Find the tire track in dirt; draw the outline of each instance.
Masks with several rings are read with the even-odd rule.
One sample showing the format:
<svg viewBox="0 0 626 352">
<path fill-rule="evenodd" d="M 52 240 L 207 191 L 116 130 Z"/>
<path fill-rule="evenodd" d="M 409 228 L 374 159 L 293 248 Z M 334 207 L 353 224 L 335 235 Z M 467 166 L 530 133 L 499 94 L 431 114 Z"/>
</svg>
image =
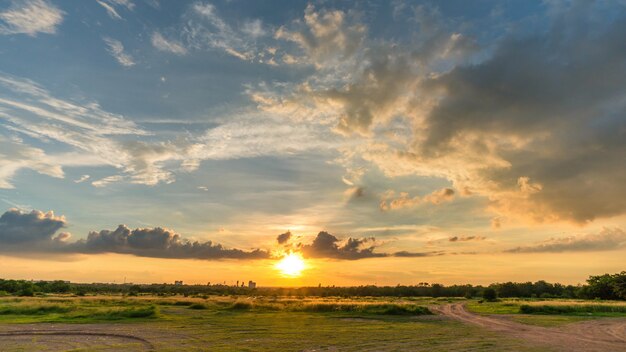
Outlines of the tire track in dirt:
<svg viewBox="0 0 626 352">
<path fill-rule="evenodd" d="M 480 326 L 490 330 L 525 340 L 526 341 L 549 346 L 557 350 L 568 351 L 602 352 L 617 351 L 626 351 L 626 319 L 601 319 L 571 324 L 563 328 L 548 328 L 523 324 L 512 321 L 502 317 L 480 315 L 468 312 L 463 304 L 450 304 L 446 305 L 431 307 L 433 311 L 453 319 L 466 323 Z"/>
<path fill-rule="evenodd" d="M 147 340 L 138 336 L 112 333 L 100 332 L 78 331 L 41 330 L 30 330 L 28 331 L 20 331 L 0 332 L 0 337 L 9 337 L 36 336 L 90 336 L 111 338 L 129 340 L 137 341 L 143 344 L 147 351 L 155 351 L 154 345 Z"/>
</svg>

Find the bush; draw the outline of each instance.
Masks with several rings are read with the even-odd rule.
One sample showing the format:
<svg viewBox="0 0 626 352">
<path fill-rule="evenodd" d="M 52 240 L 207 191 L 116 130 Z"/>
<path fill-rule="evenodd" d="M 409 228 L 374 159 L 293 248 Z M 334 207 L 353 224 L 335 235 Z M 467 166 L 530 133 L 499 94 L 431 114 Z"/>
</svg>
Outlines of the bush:
<svg viewBox="0 0 626 352">
<path fill-rule="evenodd" d="M 234 302 L 230 307 L 230 309 L 237 310 L 248 310 L 252 309 L 253 305 L 251 303 L 247 302 L 237 301 L 238 302 Z"/>
<path fill-rule="evenodd" d="M 32 288 L 28 287 L 25 288 L 19 291 L 17 295 L 19 296 L 26 297 L 32 297 L 34 296 L 34 292 Z"/>
<path fill-rule="evenodd" d="M 188 309 L 201 310 L 207 309 L 207 306 L 201 303 L 196 303 L 189 305 Z"/>
</svg>

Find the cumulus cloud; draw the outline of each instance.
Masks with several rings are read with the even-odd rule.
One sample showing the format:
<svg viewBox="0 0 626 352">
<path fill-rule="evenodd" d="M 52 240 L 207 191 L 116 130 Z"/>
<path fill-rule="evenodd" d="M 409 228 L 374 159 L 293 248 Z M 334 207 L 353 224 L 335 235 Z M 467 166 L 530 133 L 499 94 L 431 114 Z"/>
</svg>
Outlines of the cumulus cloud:
<svg viewBox="0 0 626 352">
<path fill-rule="evenodd" d="M 326 232 L 322 231 L 316 237 L 311 244 L 306 244 L 301 247 L 301 251 L 308 257 L 316 257 L 353 260 L 366 258 L 379 257 L 383 257 L 387 254 L 374 252 L 375 247 L 373 238 L 361 238 L 363 239 L 350 238 L 342 243 L 338 238 Z"/>
<path fill-rule="evenodd" d="M 136 63 L 131 55 L 127 54 L 124 50 L 124 46 L 120 41 L 107 37 L 102 38 L 107 46 L 107 50 L 111 56 L 112 56 L 117 60 L 119 64 L 125 67 L 130 67 L 135 65 Z"/>
<path fill-rule="evenodd" d="M 305 244 L 300 243 L 295 247 L 298 251 L 302 252 L 305 257 L 316 258 L 324 258 L 346 260 L 355 260 L 371 258 L 396 257 L 424 257 L 444 254 L 441 252 L 416 252 L 402 251 L 390 253 L 374 251 L 379 247 L 374 237 L 358 238 L 354 238 L 350 237 L 345 240 L 341 240 L 335 236 L 325 231 L 320 231 L 310 244 Z M 283 237 L 279 236 L 277 239 L 281 244 L 287 244 L 292 235 L 288 237 Z"/>
<path fill-rule="evenodd" d="M 392 190 L 385 191 L 382 196 L 379 205 L 380 210 L 385 211 L 407 208 L 412 208 L 424 203 L 438 204 L 453 200 L 455 193 L 453 189 L 449 188 L 442 188 L 431 193 L 421 198 L 417 196 L 411 198 L 407 192 L 400 192 L 396 197 L 396 192 Z"/>
<path fill-rule="evenodd" d="M 191 259 L 261 259 L 269 257 L 269 252 L 257 249 L 249 251 L 225 248 L 220 244 L 209 241 L 203 242 L 188 240 L 171 230 L 160 228 L 140 228 L 132 230 L 123 225 L 119 225 L 115 230 L 104 230 L 97 232 L 90 232 L 86 240 L 82 240 L 72 244 L 73 250 L 88 253 L 117 253 L 148 257 Z"/>
<path fill-rule="evenodd" d="M 52 211 L 45 213 L 35 210 L 29 213 L 25 213 L 17 209 L 10 209 L 0 217 L 0 250 L 12 253 L 40 252 L 45 253 L 82 253 L 86 254 L 107 253 L 116 253 L 159 258 L 202 259 L 256 259 L 269 258 L 269 253 L 260 249 L 246 250 L 226 248 L 220 244 L 209 241 L 204 242 L 188 240 L 171 230 L 160 228 L 146 228 L 130 229 L 124 225 L 120 225 L 114 230 L 104 230 L 97 232 L 90 232 L 86 238 L 73 242 L 69 241 L 71 235 L 66 232 L 56 233 L 61 229 L 65 227 L 67 223 L 63 216 L 55 216 Z"/>
<path fill-rule="evenodd" d="M 554 252 L 582 252 L 615 250 L 623 247 L 626 243 L 626 232 L 620 228 L 605 228 L 597 234 L 591 234 L 565 237 L 553 238 L 531 246 L 522 246 L 507 250 L 507 252 L 516 253 L 531 253 Z"/>
<path fill-rule="evenodd" d="M 0 218 L 0 244 L 3 246 L 9 246 L 18 244 L 39 243 L 52 241 L 54 236 L 57 231 L 66 226 L 66 219 L 62 216 L 58 217 L 51 211 L 44 213 L 35 209 L 29 213 L 24 213 L 17 209 L 8 209 Z M 63 238 L 67 235 L 63 236 L 58 238 Z"/>
<path fill-rule="evenodd" d="M 187 49 L 183 45 L 183 44 L 177 41 L 170 39 L 166 39 L 163 35 L 158 32 L 154 32 L 152 35 L 151 40 L 152 45 L 157 49 L 161 51 L 169 52 L 178 55 L 183 55 L 187 54 Z"/>
<path fill-rule="evenodd" d="M 64 12 L 49 2 L 44 0 L 26 0 L 24 1 L 14 1 L 12 6 L 6 10 L 0 13 L 0 34 L 26 34 L 30 36 L 35 36 L 39 33 L 53 34 L 56 33 L 57 28 L 63 21 Z"/>
</svg>

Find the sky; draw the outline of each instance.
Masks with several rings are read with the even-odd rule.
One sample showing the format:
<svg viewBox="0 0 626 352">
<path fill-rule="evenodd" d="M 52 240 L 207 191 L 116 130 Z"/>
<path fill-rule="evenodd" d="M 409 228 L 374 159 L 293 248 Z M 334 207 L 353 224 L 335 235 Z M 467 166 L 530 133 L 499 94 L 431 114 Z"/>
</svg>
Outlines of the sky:
<svg viewBox="0 0 626 352">
<path fill-rule="evenodd" d="M 329 1 L 1 0 L 0 11 L 0 278 L 62 280 L 85 282 L 158 282 L 217 283 L 254 280 L 261 286 L 415 284 L 420 282 L 488 284 L 492 282 L 544 280 L 576 284 L 593 275 L 626 270 L 626 1 L 407 1 Z M 300 276 L 288 277 L 275 268 L 276 262 L 290 252 L 301 254 L 307 266 Z"/>
</svg>

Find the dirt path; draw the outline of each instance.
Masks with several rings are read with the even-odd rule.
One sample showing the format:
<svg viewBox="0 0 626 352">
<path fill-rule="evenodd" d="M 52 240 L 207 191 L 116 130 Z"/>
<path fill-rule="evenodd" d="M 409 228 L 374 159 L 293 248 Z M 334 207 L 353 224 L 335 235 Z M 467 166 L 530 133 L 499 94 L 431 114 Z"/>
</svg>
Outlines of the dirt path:
<svg viewBox="0 0 626 352">
<path fill-rule="evenodd" d="M 452 304 L 434 307 L 431 309 L 440 314 L 462 322 L 480 326 L 497 332 L 538 344 L 550 346 L 556 350 L 569 351 L 595 351 L 602 352 L 617 351 L 621 352 L 626 351 L 626 319 L 602 319 L 587 321 L 580 323 L 574 323 L 562 328 L 548 328 L 523 324 L 493 315 L 487 316 L 471 313 L 461 304 Z"/>
<path fill-rule="evenodd" d="M 34 350 L 61 351 L 75 349 L 121 350 L 132 351 L 151 351 L 155 350 L 153 344 L 145 338 L 126 332 L 111 331 L 106 327 L 86 328 L 80 325 L 73 326 L 63 325 L 51 325 L 47 326 L 43 325 L 34 325 L 26 324 L 18 330 L 13 326 L 7 330 L 0 329 L 0 341 L 3 341 L 3 345 L 7 350 L 29 348 Z"/>
</svg>

